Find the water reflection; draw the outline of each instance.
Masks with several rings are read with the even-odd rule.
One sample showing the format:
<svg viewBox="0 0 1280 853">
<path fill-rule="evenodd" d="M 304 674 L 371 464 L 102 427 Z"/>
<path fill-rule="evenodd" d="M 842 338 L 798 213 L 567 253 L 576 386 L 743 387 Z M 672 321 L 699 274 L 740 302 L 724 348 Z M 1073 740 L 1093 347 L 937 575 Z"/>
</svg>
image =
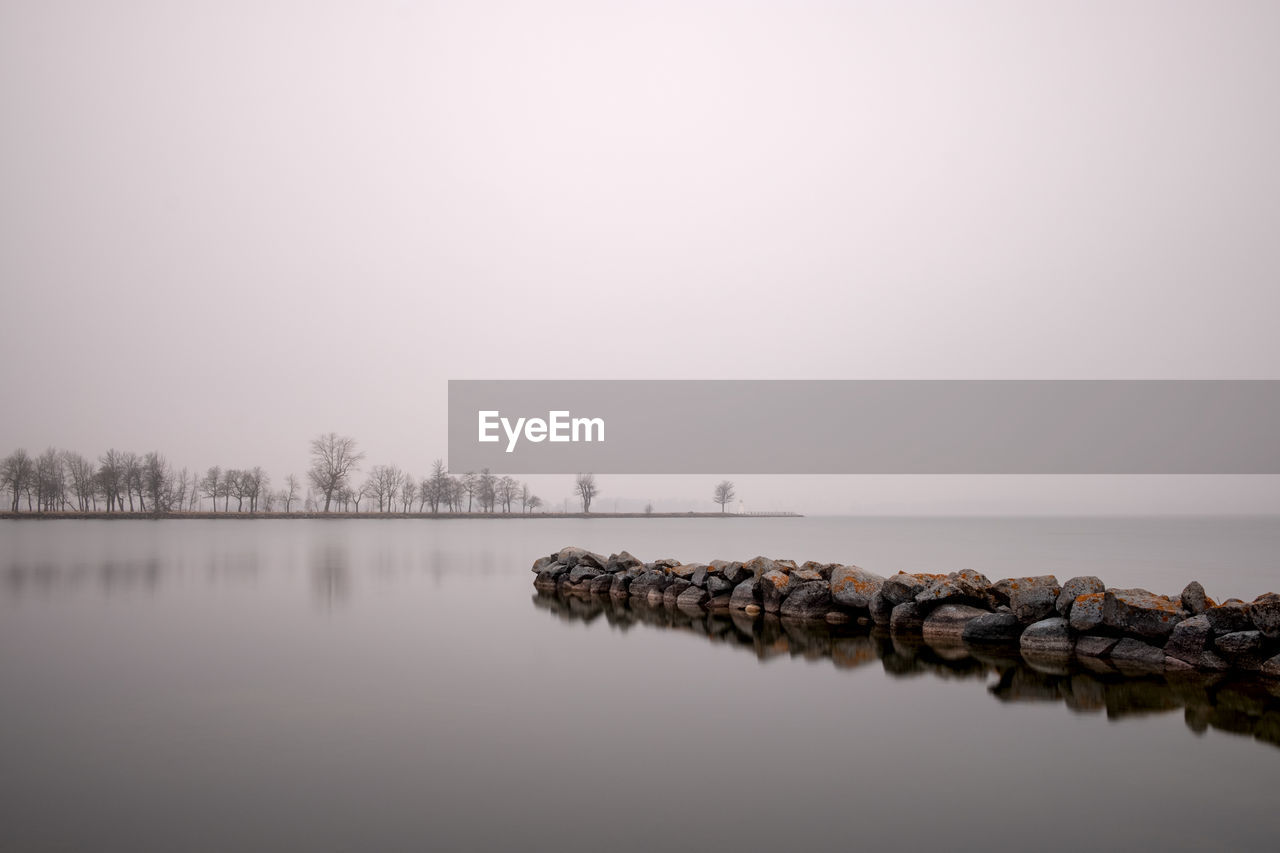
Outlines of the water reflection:
<svg viewBox="0 0 1280 853">
<path fill-rule="evenodd" d="M 793 656 L 811 661 L 829 660 L 836 668 L 851 669 L 878 664 L 892 678 L 936 677 L 949 680 L 986 680 L 991 697 L 1001 702 L 1064 704 L 1071 712 L 1104 714 L 1109 721 L 1181 711 L 1187 726 L 1198 734 L 1212 728 L 1280 747 L 1280 682 L 1200 673 L 1169 673 L 1165 675 L 1126 676 L 1096 662 L 1093 667 L 1032 664 L 1011 648 L 977 649 L 961 645 L 936 646 L 865 627 L 787 620 L 768 614 L 752 617 L 738 611 L 714 614 L 595 596 L 586 597 L 539 591 L 533 597 L 534 604 L 567 621 L 590 623 L 601 619 L 622 632 L 641 625 L 684 631 L 750 652 L 762 661 Z"/>
<path fill-rule="evenodd" d="M 336 602 L 340 603 L 349 598 L 351 587 L 351 575 L 349 550 L 345 543 L 340 541 L 331 541 L 317 548 L 313 554 L 311 563 L 312 573 L 312 589 L 316 600 L 325 611 L 332 611 Z"/>
</svg>

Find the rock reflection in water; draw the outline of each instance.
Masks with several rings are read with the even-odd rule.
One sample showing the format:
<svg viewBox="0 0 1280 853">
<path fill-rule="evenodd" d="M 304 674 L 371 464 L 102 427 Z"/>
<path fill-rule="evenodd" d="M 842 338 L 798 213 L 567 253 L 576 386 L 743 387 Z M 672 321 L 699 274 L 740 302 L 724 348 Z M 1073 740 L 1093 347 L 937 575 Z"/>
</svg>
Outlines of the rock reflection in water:
<svg viewBox="0 0 1280 853">
<path fill-rule="evenodd" d="M 1197 734 L 1212 728 L 1280 746 L 1280 682 L 1193 672 L 1127 676 L 1093 660 L 1090 667 L 1051 665 L 1025 660 L 1014 647 L 974 648 L 962 645 L 930 645 L 916 637 L 908 639 L 865 627 L 781 619 L 767 613 L 753 618 L 740 611 L 709 613 L 597 596 L 561 595 L 540 590 L 533 597 L 534 604 L 567 621 L 590 623 L 603 618 L 611 627 L 625 631 L 638 624 L 699 634 L 711 641 L 750 650 L 761 661 L 782 657 L 797 657 L 814 661 L 828 659 L 838 668 L 849 669 L 880 663 L 885 673 L 896 678 L 927 676 L 988 681 L 990 694 L 1000 702 L 1062 703 L 1076 713 L 1103 713 L 1111 720 L 1182 711 L 1187 726 Z"/>
</svg>

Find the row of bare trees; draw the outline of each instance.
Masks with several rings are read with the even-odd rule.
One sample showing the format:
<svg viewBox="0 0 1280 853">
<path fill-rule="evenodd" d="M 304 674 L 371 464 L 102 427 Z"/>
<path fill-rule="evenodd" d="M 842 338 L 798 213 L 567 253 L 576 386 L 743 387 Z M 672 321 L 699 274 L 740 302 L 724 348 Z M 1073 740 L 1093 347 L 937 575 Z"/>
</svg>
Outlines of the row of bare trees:
<svg viewBox="0 0 1280 853">
<path fill-rule="evenodd" d="M 272 489 L 269 475 L 259 466 L 241 469 L 212 466 L 202 475 L 184 468 L 176 472 L 159 452 L 138 454 L 111 449 L 94 461 L 76 452 L 50 449 L 36 457 L 18 449 L 0 461 L 0 494 L 6 494 L 6 508 L 12 512 L 140 512 L 161 513 L 200 510 L 206 498 L 213 512 L 292 512 L 298 510 L 331 512 L 488 512 L 534 512 L 544 504 L 524 482 L 486 470 L 450 475 L 442 460 L 436 460 L 428 477 L 417 478 L 393 465 L 373 465 L 362 483 L 354 482 L 364 457 L 353 438 L 329 433 L 313 439 L 305 495 L 302 481 L 290 473 L 280 489 Z"/>
</svg>

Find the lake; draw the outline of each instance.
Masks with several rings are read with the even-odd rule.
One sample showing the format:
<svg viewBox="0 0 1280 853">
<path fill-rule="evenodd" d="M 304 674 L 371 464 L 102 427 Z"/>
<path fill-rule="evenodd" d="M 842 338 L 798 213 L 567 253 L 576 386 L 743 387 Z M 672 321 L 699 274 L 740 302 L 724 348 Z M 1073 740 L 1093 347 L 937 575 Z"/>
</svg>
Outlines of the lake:
<svg viewBox="0 0 1280 853">
<path fill-rule="evenodd" d="M 892 518 L 251 521 L 0 521 L 0 849 L 7 851 L 476 850 L 824 849 L 843 844 L 960 849 L 1274 849 L 1280 825 L 1277 689 L 1247 687 L 1195 695 L 1157 680 L 1124 684 L 1086 673 L 1044 673 L 1013 661 L 956 660 L 857 631 L 789 633 L 776 625 L 687 624 L 611 603 L 573 602 L 535 594 L 530 563 L 564 545 L 694 561 L 768 556 L 854 563 L 874 572 L 980 570 L 988 576 L 1097 574 L 1111 586 L 1139 586 L 1174 595 L 1193 578 L 1219 599 L 1280 589 L 1280 519 L 1244 518 Z"/>
</svg>

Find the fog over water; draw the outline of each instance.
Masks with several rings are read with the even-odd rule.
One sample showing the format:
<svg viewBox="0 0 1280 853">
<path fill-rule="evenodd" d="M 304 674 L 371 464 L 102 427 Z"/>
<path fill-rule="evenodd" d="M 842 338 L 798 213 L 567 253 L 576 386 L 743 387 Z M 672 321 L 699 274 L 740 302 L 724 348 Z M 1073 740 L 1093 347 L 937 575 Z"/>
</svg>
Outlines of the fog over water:
<svg viewBox="0 0 1280 853">
<path fill-rule="evenodd" d="M 190 2 L 15 2 L 0 7 L 0 288 L 7 329 L 0 339 L 0 448 L 161 451 L 179 466 L 266 467 L 276 480 L 305 469 L 307 440 L 329 429 L 358 437 L 373 464 L 394 463 L 421 474 L 445 451 L 445 381 L 462 378 L 1275 378 L 1280 175 L 1272 152 L 1280 148 L 1280 10 L 1272 3 L 977 4 L 661 2 Z M 747 508 L 825 512 L 1280 512 L 1276 479 L 740 478 Z M 621 477 L 602 482 L 601 505 L 626 497 L 681 509 L 709 498 L 712 481 Z M 533 482 L 549 503 L 569 495 L 568 479 Z"/>
</svg>

